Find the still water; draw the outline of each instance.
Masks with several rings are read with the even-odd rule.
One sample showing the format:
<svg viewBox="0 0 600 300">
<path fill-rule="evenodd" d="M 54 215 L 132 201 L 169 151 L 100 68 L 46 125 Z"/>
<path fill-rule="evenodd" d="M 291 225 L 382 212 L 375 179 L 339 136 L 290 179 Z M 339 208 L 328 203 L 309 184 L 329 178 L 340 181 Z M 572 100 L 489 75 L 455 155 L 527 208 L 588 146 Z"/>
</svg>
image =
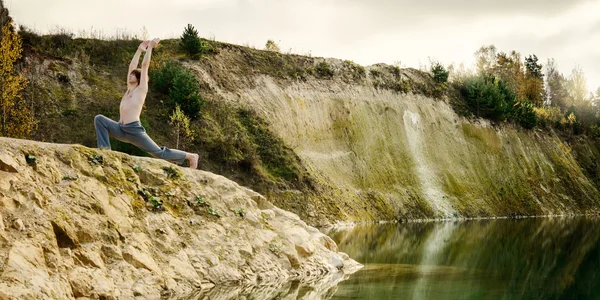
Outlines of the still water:
<svg viewBox="0 0 600 300">
<path fill-rule="evenodd" d="M 600 299 L 600 217 L 578 217 L 574 218 L 546 218 L 511 220 L 489 220 L 367 225 L 322 230 L 336 241 L 340 250 L 364 265 L 363 269 L 349 276 L 332 275 L 318 282 L 303 283 L 290 282 L 270 287 L 221 287 L 199 293 L 194 299 Z"/>
<path fill-rule="evenodd" d="M 338 244 L 341 250 L 366 266 L 337 285 L 336 293 L 329 299 L 600 299 L 600 218 L 575 218 L 546 218 L 511 220 L 486 220 L 454 222 L 373 225 L 333 230 L 327 232 Z"/>
</svg>

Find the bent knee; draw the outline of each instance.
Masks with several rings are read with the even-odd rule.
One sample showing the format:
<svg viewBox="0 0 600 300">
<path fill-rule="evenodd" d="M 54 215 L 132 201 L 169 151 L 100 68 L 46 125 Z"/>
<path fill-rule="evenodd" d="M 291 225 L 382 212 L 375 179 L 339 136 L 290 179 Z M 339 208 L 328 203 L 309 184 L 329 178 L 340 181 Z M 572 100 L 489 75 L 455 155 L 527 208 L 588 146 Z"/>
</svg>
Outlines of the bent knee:
<svg viewBox="0 0 600 300">
<path fill-rule="evenodd" d="M 99 114 L 100 115 L 96 115 L 94 118 L 94 123 L 97 124 L 101 123 L 101 121 L 105 118 L 104 116 Z"/>
</svg>

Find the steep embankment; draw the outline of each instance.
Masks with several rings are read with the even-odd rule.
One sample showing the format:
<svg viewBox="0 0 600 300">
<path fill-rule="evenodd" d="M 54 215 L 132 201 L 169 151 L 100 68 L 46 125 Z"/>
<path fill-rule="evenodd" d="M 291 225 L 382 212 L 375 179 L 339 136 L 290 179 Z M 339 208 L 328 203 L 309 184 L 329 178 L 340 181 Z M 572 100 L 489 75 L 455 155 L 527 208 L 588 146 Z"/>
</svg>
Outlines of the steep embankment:
<svg viewBox="0 0 600 300">
<path fill-rule="evenodd" d="M 275 285 L 295 278 L 310 286 L 312 280 L 329 274 L 354 271 L 359 265 L 337 249 L 335 243 L 316 229 L 307 225 L 294 214 L 275 207 L 262 196 L 223 177 L 207 172 L 182 168 L 160 160 L 131 156 L 111 151 L 98 151 L 77 145 L 64 145 L 0 138 L 0 298 L 7 297 L 22 299 L 65 299 L 80 297 L 112 299 L 157 298 L 163 295 L 177 295 L 228 283 L 259 285 Z"/>
<path fill-rule="evenodd" d="M 201 64 L 187 64 L 226 101 L 253 109 L 269 123 L 271 129 L 291 147 L 318 181 L 336 188 L 342 219 L 373 218 L 368 213 L 373 206 L 381 215 L 406 219 L 439 217 L 535 215 L 581 213 L 597 213 L 600 202 L 598 188 L 588 176 L 596 169 L 585 164 L 599 159 L 597 145 L 590 141 L 576 143 L 577 152 L 573 155 L 571 146 L 550 130 L 526 130 L 509 125 L 493 126 L 482 120 L 470 120 L 459 116 L 450 104 L 453 91 L 447 86 L 433 83 L 429 75 L 415 70 L 403 70 L 383 65 L 369 66 L 365 76 L 348 81 L 348 62 L 326 60 L 334 75 L 330 79 L 282 81 L 267 75 L 255 75 L 247 85 L 234 70 L 227 75 L 228 82 L 238 83 L 232 89 L 220 83 L 219 78 L 226 77 Z M 229 65 L 240 55 L 235 51 L 223 51 L 209 62 L 213 65 Z M 317 65 L 324 60 L 314 59 Z"/>
<path fill-rule="evenodd" d="M 339 221 L 408 219 L 425 218 L 594 213 L 598 212 L 600 179 L 600 142 L 583 139 L 567 140 L 550 130 L 527 130 L 509 125 L 492 125 L 482 120 L 465 119 L 455 112 L 461 105 L 453 88 L 433 81 L 430 75 L 420 71 L 378 64 L 365 68 L 348 61 L 284 54 L 210 41 L 211 53 L 196 61 L 189 60 L 177 47 L 177 40 L 163 41 L 155 56 L 155 61 L 177 60 L 195 74 L 201 87 L 201 93 L 206 102 L 198 119 L 192 121 L 192 127 L 200 134 L 187 150 L 201 153 L 201 168 L 223 175 L 259 192 L 281 208 L 295 212 L 309 224 L 325 224 Z M 49 46 L 54 38 L 26 38 L 27 43 L 38 45 L 29 50 L 26 59 L 32 84 L 27 97 L 39 100 L 46 109 L 37 113 L 41 122 L 35 138 L 46 141 L 76 143 L 95 147 L 93 116 L 99 113 L 116 118 L 125 67 L 136 46 L 135 42 L 111 42 L 87 40 L 67 40 L 58 48 Z M 164 123 L 170 112 L 165 95 L 150 90 L 142 120 L 149 133 L 158 143 L 173 147 L 173 135 Z M 123 144 L 114 143 L 117 150 L 140 154 Z M 59 53 L 51 49 L 68 49 Z"/>
</svg>

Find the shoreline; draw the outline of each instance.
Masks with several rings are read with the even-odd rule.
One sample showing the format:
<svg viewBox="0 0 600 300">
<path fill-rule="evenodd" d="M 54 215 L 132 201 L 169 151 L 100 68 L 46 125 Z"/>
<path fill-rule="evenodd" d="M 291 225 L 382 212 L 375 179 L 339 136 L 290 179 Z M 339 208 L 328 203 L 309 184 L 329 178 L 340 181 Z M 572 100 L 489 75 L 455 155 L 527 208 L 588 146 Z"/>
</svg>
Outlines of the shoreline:
<svg viewBox="0 0 600 300">
<path fill-rule="evenodd" d="M 524 219 L 547 218 L 563 218 L 586 217 L 598 217 L 600 214 L 596 213 L 594 214 L 552 214 L 542 215 L 520 216 L 503 216 L 481 217 L 469 217 L 447 218 L 435 218 L 419 219 L 397 220 L 367 221 L 345 222 L 337 222 L 332 224 L 328 224 L 320 226 L 314 226 L 318 229 L 331 229 L 357 226 L 362 225 L 391 224 L 423 223 L 432 222 L 442 222 L 465 221 L 495 220 L 506 220 L 513 219 L 517 220 Z"/>
</svg>

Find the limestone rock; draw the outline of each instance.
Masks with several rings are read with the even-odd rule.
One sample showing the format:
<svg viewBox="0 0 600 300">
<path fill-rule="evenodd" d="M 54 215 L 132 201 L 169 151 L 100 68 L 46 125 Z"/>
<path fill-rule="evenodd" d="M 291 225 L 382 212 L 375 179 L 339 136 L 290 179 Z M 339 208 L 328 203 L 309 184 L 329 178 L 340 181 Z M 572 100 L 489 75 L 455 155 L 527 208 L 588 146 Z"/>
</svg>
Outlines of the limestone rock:
<svg viewBox="0 0 600 300">
<path fill-rule="evenodd" d="M 79 146 L 51 144 L 0 138 L 0 156 L 5 169 L 16 169 L 17 173 L 0 170 L 0 233 L 9 243 L 0 244 L 0 256 L 5 258 L 0 280 L 0 296 L 12 299 L 158 299 L 162 297 L 176 297 L 192 291 L 227 284 L 258 284 L 265 282 L 296 280 L 313 280 L 337 270 L 332 264 L 332 254 L 337 256 L 346 274 L 356 270 L 349 267 L 359 265 L 342 254 L 335 254 L 335 243 L 316 229 L 307 225 L 295 214 L 276 208 L 261 195 L 221 176 L 198 170 L 181 168 L 164 161 L 151 158 L 135 157 L 112 151 L 100 151 Z M 23 166 L 6 158 L 16 157 L 28 152 L 39 158 L 35 168 Z M 140 189 L 146 190 L 148 198 L 159 198 L 163 203 L 164 210 L 154 210 L 152 203 L 140 199 Z M 178 178 L 167 178 L 165 167 L 175 168 L 183 175 Z M 207 202 L 203 205 L 191 201 L 201 194 Z M 77 180 L 62 180 L 62 174 L 77 176 Z M 246 211 L 243 218 L 231 211 L 238 209 Z M 141 173 L 134 172 L 133 166 L 140 166 Z M 209 207 L 215 214 L 208 213 Z"/>
<path fill-rule="evenodd" d="M 25 228 L 25 226 L 22 220 L 20 219 L 16 219 L 13 224 L 13 228 L 18 229 L 16 230 L 23 231 Z"/>
<path fill-rule="evenodd" d="M 344 266 L 342 258 L 338 255 L 334 253 L 332 253 L 331 256 L 331 263 L 335 268 L 339 269 L 343 269 Z"/>
<path fill-rule="evenodd" d="M 299 256 L 300 255 L 302 257 L 307 257 L 311 256 L 314 252 L 315 251 L 315 247 L 310 243 L 305 242 L 301 244 L 295 244 L 295 248 Z"/>
<path fill-rule="evenodd" d="M 148 254 L 131 246 L 127 246 L 123 251 L 123 259 L 132 265 L 137 268 L 144 268 L 150 271 L 157 271 L 160 269 L 152 257 Z"/>
<path fill-rule="evenodd" d="M 0 153 L 0 172 L 18 173 L 19 164 L 15 161 L 15 159 L 3 153 Z"/>
</svg>

